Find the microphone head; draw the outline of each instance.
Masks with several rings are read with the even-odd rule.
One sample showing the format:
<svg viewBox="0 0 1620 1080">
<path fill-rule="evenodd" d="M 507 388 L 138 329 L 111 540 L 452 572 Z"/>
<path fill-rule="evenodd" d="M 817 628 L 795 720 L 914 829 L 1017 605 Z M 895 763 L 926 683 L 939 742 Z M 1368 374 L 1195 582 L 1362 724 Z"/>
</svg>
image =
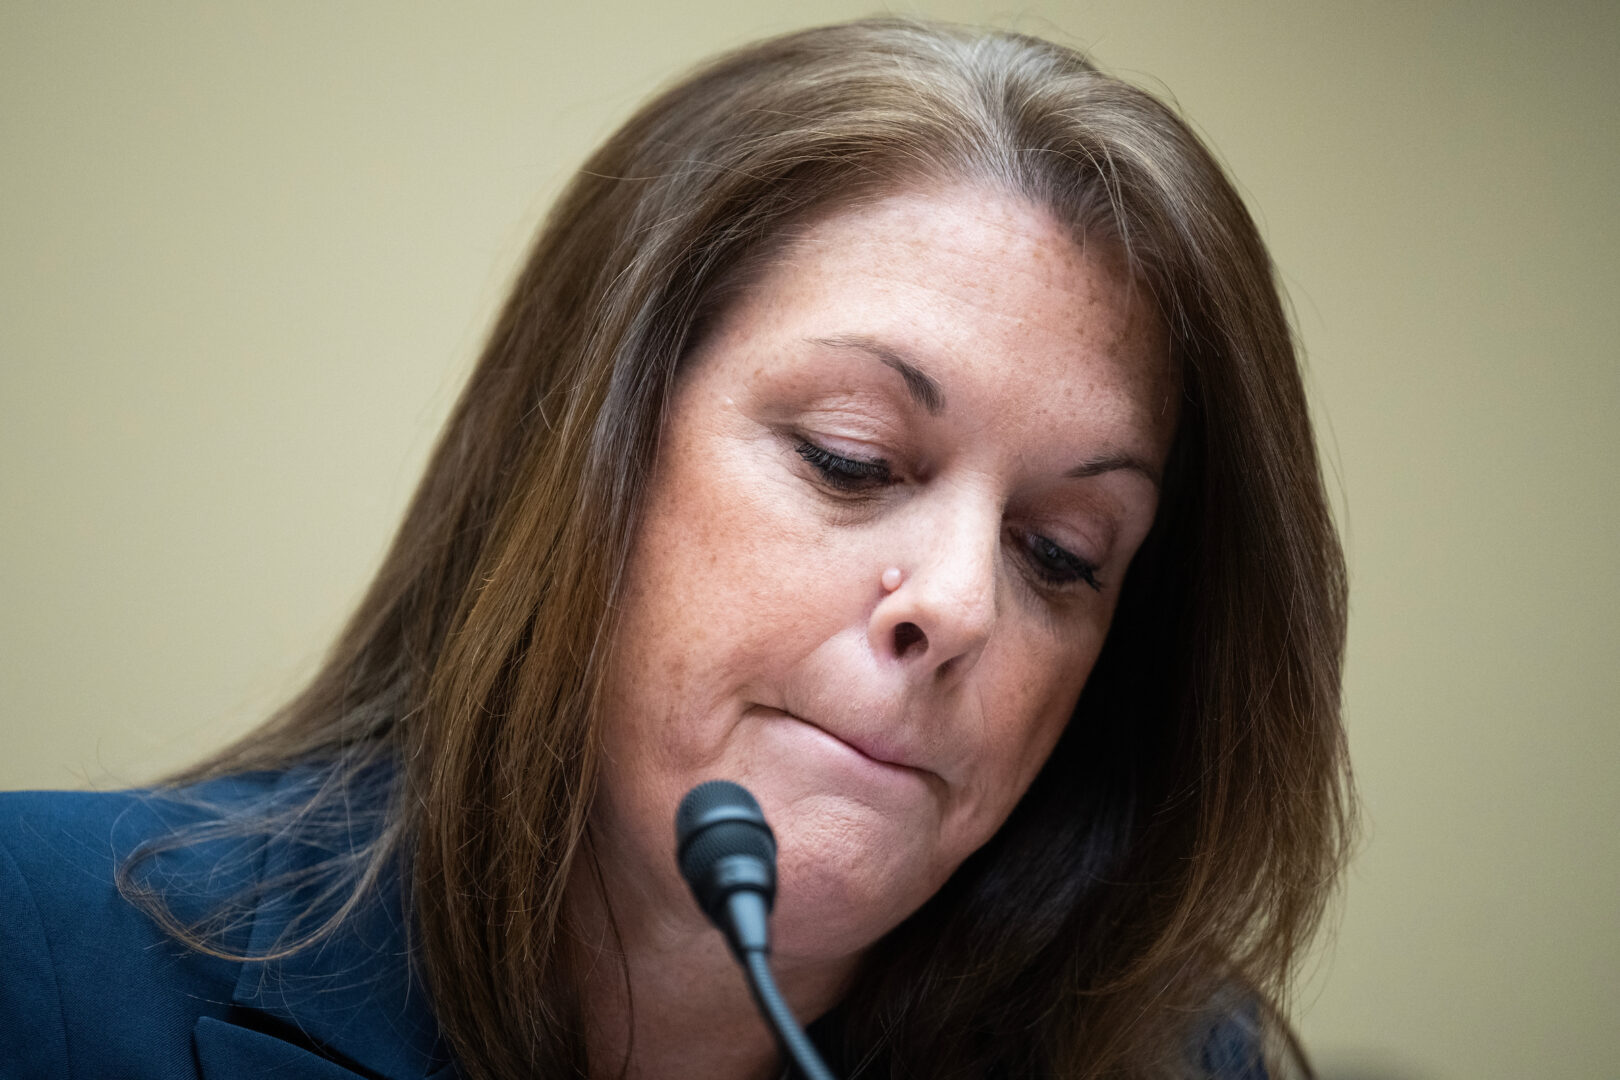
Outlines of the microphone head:
<svg viewBox="0 0 1620 1080">
<path fill-rule="evenodd" d="M 682 800 L 676 814 L 677 859 L 682 874 L 704 912 L 723 930 L 727 896 L 744 889 L 761 894 L 768 909 L 774 903 L 776 848 L 774 836 L 756 800 L 744 787 L 729 781 L 715 780 L 696 785 Z"/>
</svg>

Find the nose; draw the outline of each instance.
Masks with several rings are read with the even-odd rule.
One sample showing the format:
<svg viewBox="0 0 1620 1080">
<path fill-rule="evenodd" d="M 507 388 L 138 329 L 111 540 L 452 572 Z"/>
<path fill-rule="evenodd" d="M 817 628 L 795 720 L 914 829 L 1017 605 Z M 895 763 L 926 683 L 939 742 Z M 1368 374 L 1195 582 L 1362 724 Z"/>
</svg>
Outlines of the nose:
<svg viewBox="0 0 1620 1080">
<path fill-rule="evenodd" d="M 868 629 L 869 640 L 876 653 L 940 678 L 959 677 L 973 667 L 989 640 L 998 612 L 997 572 L 1001 529 L 999 508 L 954 507 L 947 513 L 911 522 L 886 546 L 889 560 L 885 565 L 901 569 L 901 583 L 890 592 L 881 582 L 882 567 L 872 574 L 872 586 L 884 594 L 873 610 Z"/>
</svg>

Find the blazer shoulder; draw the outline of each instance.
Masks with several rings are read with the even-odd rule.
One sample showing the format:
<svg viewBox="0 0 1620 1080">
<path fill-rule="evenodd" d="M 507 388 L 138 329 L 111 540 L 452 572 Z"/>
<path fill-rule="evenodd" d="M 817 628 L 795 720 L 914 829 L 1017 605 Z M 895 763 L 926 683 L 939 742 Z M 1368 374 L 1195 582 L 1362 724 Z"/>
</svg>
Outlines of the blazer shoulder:
<svg viewBox="0 0 1620 1080">
<path fill-rule="evenodd" d="M 124 928 L 142 913 L 119 894 L 119 867 L 146 844 L 217 813 L 220 808 L 248 798 L 263 785 L 253 780 L 231 779 L 173 793 L 141 789 L 106 792 L 60 791 L 0 792 L 0 842 L 45 924 L 67 917 L 76 926 L 97 925 Z M 193 916 L 231 885 L 247 885 L 259 870 L 252 846 L 221 839 L 189 846 L 153 860 L 164 877 L 174 877 L 206 865 L 213 879 L 207 895 L 196 895 L 181 917 Z M 87 923 L 91 917 L 108 919 L 106 923 Z M 6 899 L 10 901 L 19 890 L 10 887 Z"/>
<path fill-rule="evenodd" d="M 0 950 L 7 957 L 0 980 L 0 1075 L 22 1077 L 68 1075 L 65 1022 L 61 994 L 53 964 L 49 938 L 22 863 L 13 855 L 5 837 L 0 835 Z"/>
<path fill-rule="evenodd" d="M 1222 1018 L 1211 1031 L 1203 1047 L 1203 1066 L 1211 1080 L 1269 1080 L 1262 1048 L 1263 1042 L 1257 1005 L 1252 1003 Z"/>
<path fill-rule="evenodd" d="M 42 892 L 53 893 L 61 889 L 70 895 L 99 889 L 111 881 L 108 875 L 121 840 L 125 848 L 163 828 L 164 818 L 149 793 L 137 791 L 95 792 L 67 791 L 13 791 L 0 793 L 0 840 L 22 874 Z"/>
<path fill-rule="evenodd" d="M 118 890 L 118 866 L 143 843 L 197 819 L 201 810 L 148 791 L 92 792 L 0 792 L 0 947 L 7 955 L 0 982 L 0 1075 L 21 1077 L 107 1074 L 104 1067 L 113 1060 L 128 1068 L 122 1075 L 188 1075 L 194 1066 L 158 1049 L 161 1033 L 182 1022 L 188 1031 L 199 1012 L 226 1008 L 240 965 L 185 949 Z M 240 881 L 250 881 L 257 865 L 242 867 Z M 198 911 L 208 898 L 194 897 Z"/>
<path fill-rule="evenodd" d="M 351 828 L 357 852 L 379 814 L 349 807 L 334 827 L 284 833 L 264 825 L 279 812 L 301 807 L 323 779 L 317 770 L 225 778 L 173 792 L 0 793 L 0 947 L 27 958 L 16 970 L 0 964 L 0 1077 L 117 1076 L 124 1080 L 197 1076 L 218 1080 L 275 1071 L 303 1076 L 396 1077 L 449 1076 L 455 1071 L 411 959 L 411 943 L 396 870 L 332 935 L 310 948 L 273 957 L 287 933 L 331 902 L 319 872 L 340 827 Z M 118 888 L 120 867 L 130 868 L 125 891 L 151 897 L 181 925 L 197 927 L 226 957 L 185 947 Z"/>
</svg>

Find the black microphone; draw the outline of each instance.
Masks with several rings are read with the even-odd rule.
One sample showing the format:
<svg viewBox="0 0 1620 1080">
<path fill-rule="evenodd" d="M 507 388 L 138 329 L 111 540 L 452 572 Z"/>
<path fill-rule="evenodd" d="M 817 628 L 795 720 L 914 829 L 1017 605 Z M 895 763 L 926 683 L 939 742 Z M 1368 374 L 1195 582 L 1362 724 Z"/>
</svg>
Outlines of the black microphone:
<svg viewBox="0 0 1620 1080">
<path fill-rule="evenodd" d="M 781 996 L 769 967 L 769 915 L 776 891 L 776 840 L 756 800 L 746 789 L 730 781 L 714 780 L 699 784 L 684 795 L 676 814 L 676 853 L 680 871 L 707 917 L 721 930 L 744 971 L 754 997 L 783 1051 L 808 1080 L 834 1080 Z"/>
</svg>

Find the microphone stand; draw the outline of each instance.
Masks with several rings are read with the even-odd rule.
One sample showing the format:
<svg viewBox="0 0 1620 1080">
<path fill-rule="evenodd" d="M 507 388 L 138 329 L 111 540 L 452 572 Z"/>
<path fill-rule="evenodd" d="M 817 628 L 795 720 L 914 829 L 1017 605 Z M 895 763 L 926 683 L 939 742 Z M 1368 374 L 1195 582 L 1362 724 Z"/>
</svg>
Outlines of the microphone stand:
<svg viewBox="0 0 1620 1080">
<path fill-rule="evenodd" d="M 677 862 L 700 907 L 723 934 L 742 969 L 753 996 L 784 1054 L 807 1080 L 835 1080 L 780 993 L 769 965 L 769 915 L 776 891 L 775 839 L 754 797 L 738 784 L 717 780 L 698 785 L 684 797 L 676 814 Z"/>
</svg>

